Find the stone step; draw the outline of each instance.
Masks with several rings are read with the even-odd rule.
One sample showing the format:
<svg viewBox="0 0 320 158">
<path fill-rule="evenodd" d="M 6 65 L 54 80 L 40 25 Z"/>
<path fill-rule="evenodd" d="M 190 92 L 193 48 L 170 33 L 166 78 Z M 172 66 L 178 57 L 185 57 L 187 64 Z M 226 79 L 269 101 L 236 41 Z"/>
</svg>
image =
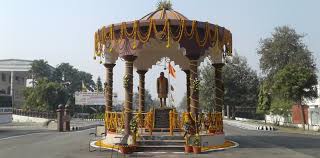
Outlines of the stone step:
<svg viewBox="0 0 320 158">
<path fill-rule="evenodd" d="M 184 137 L 182 136 L 170 136 L 164 135 L 156 136 L 152 135 L 154 136 L 141 136 L 141 140 L 184 140 Z"/>
<path fill-rule="evenodd" d="M 136 150 L 138 152 L 143 152 L 158 151 L 168 151 L 183 152 L 184 150 L 184 146 L 182 145 L 151 145 L 153 146 L 150 145 L 146 146 L 138 146 Z"/>
<path fill-rule="evenodd" d="M 155 128 L 151 130 L 154 132 L 170 132 L 170 129 L 166 128 Z M 173 129 L 173 132 L 182 132 L 182 130 L 180 129 Z M 149 132 L 149 129 L 145 129 L 145 132 Z"/>
<path fill-rule="evenodd" d="M 137 141 L 137 145 L 140 146 L 173 146 L 177 145 L 179 146 L 183 146 L 185 142 L 184 140 L 140 140 L 142 141 Z"/>
</svg>

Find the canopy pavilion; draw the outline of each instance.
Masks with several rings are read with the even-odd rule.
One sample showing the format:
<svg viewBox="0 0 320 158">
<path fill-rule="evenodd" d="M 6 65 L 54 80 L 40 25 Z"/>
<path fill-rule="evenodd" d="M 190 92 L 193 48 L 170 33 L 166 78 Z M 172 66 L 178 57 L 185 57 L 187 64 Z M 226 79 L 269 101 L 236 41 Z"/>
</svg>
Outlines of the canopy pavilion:
<svg viewBox="0 0 320 158">
<path fill-rule="evenodd" d="M 106 103 L 105 122 L 106 132 L 133 136 L 133 141 L 129 143 L 134 144 L 136 134 L 132 134 L 132 122 L 136 122 L 136 126 L 140 129 L 149 129 L 150 136 L 154 127 L 154 111 L 144 111 L 145 77 L 145 73 L 158 61 L 163 57 L 168 57 L 181 67 L 186 74 L 187 100 L 187 108 L 183 114 L 179 114 L 174 110 L 170 111 L 170 134 L 173 135 L 174 129 L 182 129 L 185 122 L 189 119 L 194 122 L 208 122 L 207 127 L 203 129 L 213 137 L 219 137 L 218 140 L 209 138 L 210 141 L 214 140 L 216 145 L 220 145 L 224 143 L 224 136 L 222 122 L 222 117 L 223 99 L 224 91 L 222 77 L 222 70 L 226 56 L 232 56 L 232 34 L 228 29 L 208 22 L 203 22 L 189 19 L 180 13 L 168 7 L 163 7 L 142 17 L 138 20 L 125 22 L 104 26 L 96 31 L 94 36 L 95 42 L 95 46 L 94 59 L 99 60 L 104 65 L 106 73 L 105 92 Z M 199 115 L 199 92 L 198 67 L 205 57 L 209 58 L 215 71 L 215 92 L 214 113 Z M 113 77 L 113 68 L 118 57 L 125 61 L 125 74 L 123 78 L 123 84 L 125 91 L 124 111 L 119 113 L 112 111 Z M 139 111 L 135 113 L 132 109 L 133 91 L 133 68 L 135 67 L 139 76 Z M 115 142 L 109 138 L 105 142 L 111 144 Z"/>
</svg>

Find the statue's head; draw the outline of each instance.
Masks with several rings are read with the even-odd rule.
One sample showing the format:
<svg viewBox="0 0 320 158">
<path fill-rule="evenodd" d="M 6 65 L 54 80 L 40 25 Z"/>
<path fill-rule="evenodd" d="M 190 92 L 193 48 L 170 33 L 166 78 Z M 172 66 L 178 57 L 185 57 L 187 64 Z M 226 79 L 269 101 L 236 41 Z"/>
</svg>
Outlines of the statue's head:
<svg viewBox="0 0 320 158">
<path fill-rule="evenodd" d="M 164 72 L 160 72 L 160 76 L 163 77 L 164 77 Z"/>
</svg>

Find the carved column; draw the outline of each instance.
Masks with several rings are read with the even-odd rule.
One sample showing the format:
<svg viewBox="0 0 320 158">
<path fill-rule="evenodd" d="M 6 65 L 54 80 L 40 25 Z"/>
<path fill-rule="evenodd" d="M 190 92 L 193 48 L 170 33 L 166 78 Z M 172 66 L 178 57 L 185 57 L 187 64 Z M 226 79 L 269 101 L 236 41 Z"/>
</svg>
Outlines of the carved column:
<svg viewBox="0 0 320 158">
<path fill-rule="evenodd" d="M 199 106 L 199 89 L 195 89 L 194 84 L 194 83 L 198 77 L 198 70 L 197 72 L 198 64 L 198 60 L 190 60 L 189 64 L 190 76 L 190 91 L 191 89 L 190 98 L 190 110 L 192 114 L 193 118 L 197 118 Z"/>
<path fill-rule="evenodd" d="M 124 83 L 127 83 L 127 85 L 124 85 L 125 89 L 125 101 L 124 105 L 125 119 L 125 134 L 130 134 L 130 122 L 132 118 L 132 110 L 133 92 L 133 62 L 136 58 L 136 56 L 131 55 L 127 55 L 122 57 L 126 62 L 125 63 L 125 70 Z"/>
<path fill-rule="evenodd" d="M 215 69 L 215 112 L 222 112 L 223 105 L 224 93 L 224 87 L 222 79 L 222 67 L 225 65 L 222 63 L 216 63 L 218 64 L 213 64 L 213 65 Z"/>
<path fill-rule="evenodd" d="M 188 70 L 182 70 L 185 72 L 186 76 L 186 90 L 187 92 L 186 91 L 187 101 L 187 112 L 190 112 L 190 71 Z"/>
<path fill-rule="evenodd" d="M 106 107 L 106 111 L 112 111 L 112 107 L 113 91 L 113 66 L 114 68 L 115 64 L 110 64 L 112 63 L 108 64 L 107 63 L 105 64 L 104 65 L 106 69 L 106 74 L 105 91 L 105 99 L 106 101 L 105 105 Z"/>
<path fill-rule="evenodd" d="M 144 70 L 137 70 L 137 72 L 139 75 L 139 112 L 144 112 L 145 110 L 144 111 L 145 101 L 145 73 L 148 71 Z"/>
</svg>

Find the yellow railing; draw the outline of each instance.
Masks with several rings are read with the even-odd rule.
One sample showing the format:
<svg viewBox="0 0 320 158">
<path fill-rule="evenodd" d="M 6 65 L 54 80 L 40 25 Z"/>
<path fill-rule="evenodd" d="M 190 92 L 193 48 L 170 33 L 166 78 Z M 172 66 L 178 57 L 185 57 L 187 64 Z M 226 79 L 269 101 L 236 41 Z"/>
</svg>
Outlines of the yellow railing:
<svg viewBox="0 0 320 158">
<path fill-rule="evenodd" d="M 124 121 L 124 112 L 105 112 L 105 125 L 106 129 L 110 132 L 117 132 L 117 133 L 121 132 L 124 127 L 125 122 Z M 152 132 L 153 126 L 153 112 L 151 111 L 152 112 L 143 113 L 139 112 L 135 113 L 133 113 L 133 119 L 136 119 L 138 129 L 139 128 L 145 128 Z"/>
<path fill-rule="evenodd" d="M 220 112 L 216 113 L 209 113 L 200 115 L 199 120 L 200 122 L 203 126 L 202 130 L 206 130 L 210 133 L 223 133 L 223 123 L 222 114 L 223 113 Z M 105 115 L 105 125 L 106 129 L 110 132 L 121 132 L 124 127 L 124 112 L 106 112 Z M 179 113 L 175 110 L 171 110 L 169 114 L 169 125 L 170 135 L 173 135 L 174 130 L 176 129 L 184 131 L 183 126 L 186 122 L 191 121 L 195 121 L 193 120 L 189 120 L 190 118 L 193 119 L 192 118 L 188 112 Z M 155 112 L 151 111 L 150 112 L 142 113 L 141 112 L 133 113 L 133 119 L 136 119 L 138 129 L 148 129 L 149 133 L 149 135 L 152 135 L 152 131 L 154 127 L 154 113 Z"/>
<path fill-rule="evenodd" d="M 113 132 L 118 132 L 122 130 L 124 126 L 124 112 L 105 112 L 105 126 L 108 131 Z"/>
<path fill-rule="evenodd" d="M 205 117 L 204 118 L 204 122 L 206 130 L 208 130 L 210 134 L 211 133 L 223 133 L 223 124 L 222 113 L 220 112 L 216 112 L 218 113 L 207 113 Z"/>
</svg>

